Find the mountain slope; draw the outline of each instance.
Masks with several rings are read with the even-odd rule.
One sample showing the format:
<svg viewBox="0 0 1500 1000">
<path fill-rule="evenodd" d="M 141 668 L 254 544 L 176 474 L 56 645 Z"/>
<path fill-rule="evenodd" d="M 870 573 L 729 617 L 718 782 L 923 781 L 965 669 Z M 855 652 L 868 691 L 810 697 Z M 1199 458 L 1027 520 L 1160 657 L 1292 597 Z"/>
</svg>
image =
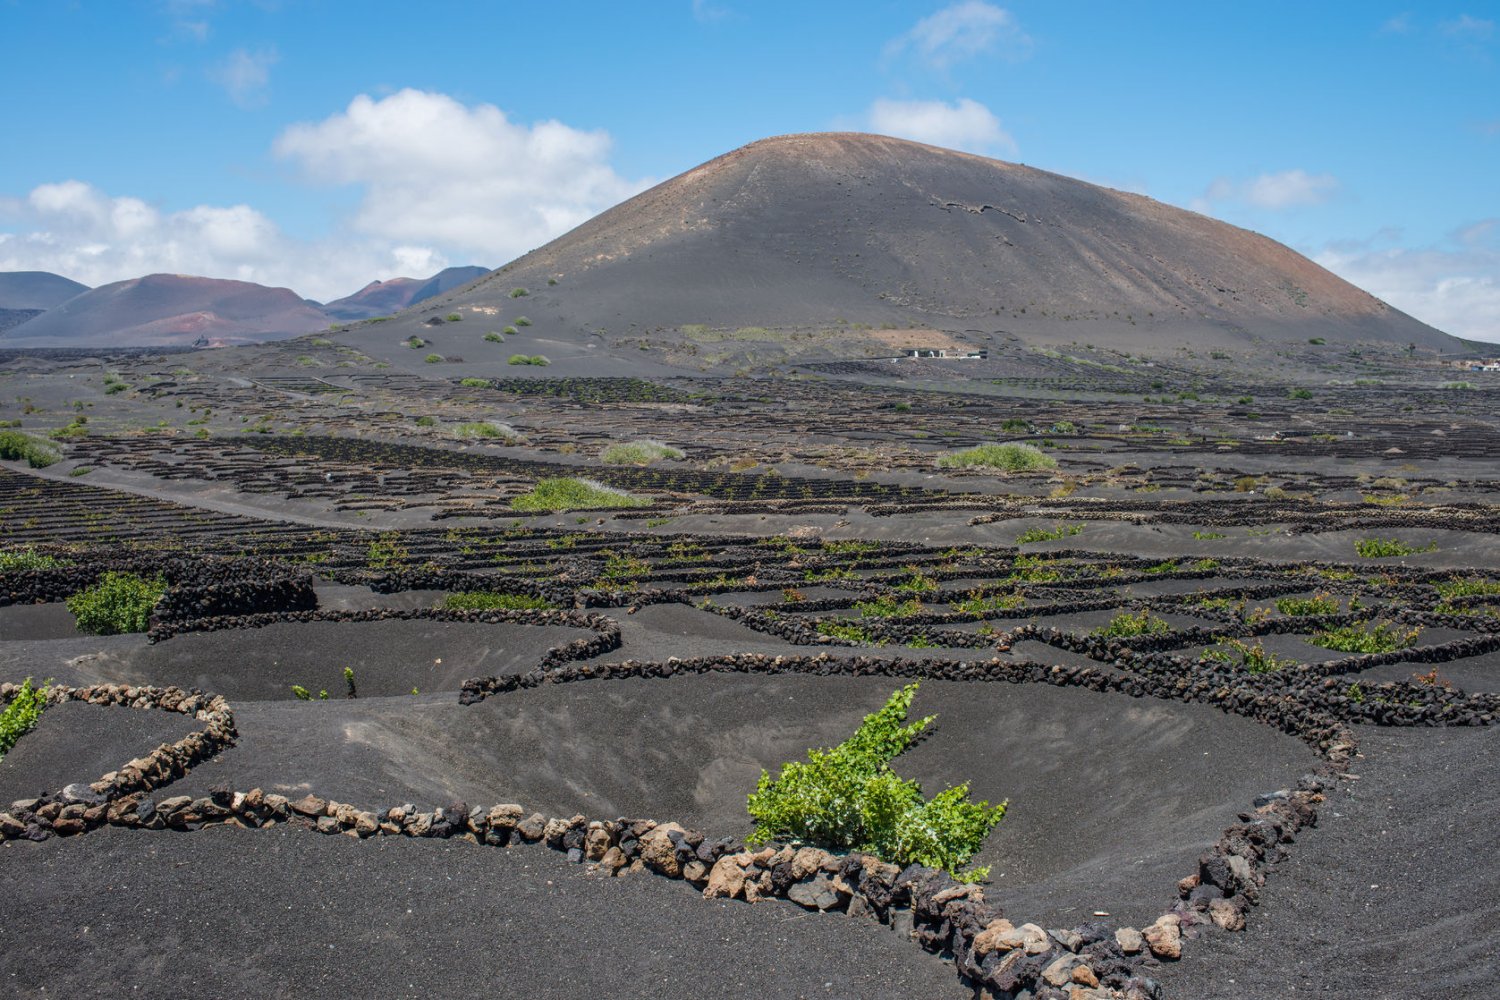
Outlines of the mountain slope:
<svg viewBox="0 0 1500 1000">
<path fill-rule="evenodd" d="M 490 269 L 477 266 L 449 267 L 427 279 L 400 277 L 383 281 L 372 282 L 357 292 L 343 298 L 326 303 L 322 308 L 332 318 L 349 321 L 389 315 L 484 276 Z"/>
<path fill-rule="evenodd" d="M 19 271 L 15 272 L 0 272 L 0 310 L 47 310 L 89 290 L 89 286 L 50 272 L 38 271 Z"/>
<path fill-rule="evenodd" d="M 1458 349 L 1462 343 L 1400 312 L 1267 237 L 1149 199 L 1019 165 L 885 137 L 855 134 L 812 134 L 769 139 L 743 147 L 644 192 L 470 286 L 434 299 L 402 325 L 415 329 L 428 314 L 464 309 L 504 318 L 523 305 L 539 331 L 570 337 L 607 330 L 606 341 L 629 334 L 648 346 L 683 327 L 733 333 L 743 328 L 822 330 L 844 326 L 1012 335 L 1033 342 L 1091 342 L 1137 352 L 1226 345 L 1253 350 L 1312 339 Z M 867 353 L 875 339 L 846 330 L 849 354 Z M 518 287 L 532 294 L 523 304 L 510 301 Z"/>
<path fill-rule="evenodd" d="M 0 341 L 8 346 L 57 347 L 188 346 L 203 337 L 213 344 L 248 342 L 282 339 L 327 327 L 328 319 L 321 311 L 286 288 L 271 288 L 247 282 L 178 275 L 158 274 L 105 285 L 84 293 L 3 334 Z"/>
</svg>

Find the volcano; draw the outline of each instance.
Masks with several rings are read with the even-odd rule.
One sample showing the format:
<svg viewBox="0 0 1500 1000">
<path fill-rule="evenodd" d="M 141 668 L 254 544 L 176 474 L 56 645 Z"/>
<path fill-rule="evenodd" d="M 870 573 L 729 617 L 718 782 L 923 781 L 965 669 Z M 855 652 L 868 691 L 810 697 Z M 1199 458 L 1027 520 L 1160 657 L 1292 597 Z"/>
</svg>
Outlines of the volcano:
<svg viewBox="0 0 1500 1000">
<path fill-rule="evenodd" d="M 1307 340 L 1460 350 L 1462 342 L 1414 319 L 1265 236 L 1150 199 L 1029 167 L 882 136 L 836 133 L 772 137 L 735 150 L 646 191 L 471 285 L 431 299 L 403 319 L 414 330 L 432 314 L 464 310 L 504 318 L 521 306 L 540 331 L 559 338 L 600 332 L 637 335 L 643 345 L 678 331 L 847 330 L 851 337 L 884 330 L 1009 335 L 1031 343 L 1084 342 L 1145 353 L 1187 346 L 1271 350 Z"/>
</svg>

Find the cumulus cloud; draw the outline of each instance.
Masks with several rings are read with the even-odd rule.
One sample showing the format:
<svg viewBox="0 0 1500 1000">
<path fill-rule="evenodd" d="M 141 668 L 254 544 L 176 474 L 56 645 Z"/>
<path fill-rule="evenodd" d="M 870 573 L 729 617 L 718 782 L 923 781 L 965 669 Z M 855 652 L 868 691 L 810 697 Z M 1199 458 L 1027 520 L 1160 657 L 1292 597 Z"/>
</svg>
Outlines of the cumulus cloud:
<svg viewBox="0 0 1500 1000">
<path fill-rule="evenodd" d="M 289 287 L 304 295 L 326 301 L 353 292 L 372 279 L 433 274 L 450 263 L 436 248 L 361 240 L 300 241 L 289 238 L 266 215 L 247 205 L 218 206 L 202 205 L 166 213 L 138 198 L 111 195 L 77 179 L 40 185 L 24 197 L 0 200 L 0 225 L 13 231 L 0 232 L 0 270 L 49 270 L 93 286 L 152 273 L 185 273 Z"/>
<path fill-rule="evenodd" d="M 647 182 L 623 179 L 609 163 L 611 139 L 604 131 L 583 131 L 553 120 L 528 125 L 514 122 L 500 109 L 490 104 L 465 105 L 444 94 L 407 89 L 378 100 L 366 95 L 357 96 L 345 110 L 320 121 L 289 126 L 275 141 L 274 152 L 316 182 L 362 187 L 363 195 L 352 222 L 356 229 L 369 236 L 404 242 L 441 245 L 500 263 L 551 239 L 644 188 Z"/>
<path fill-rule="evenodd" d="M 1241 181 L 1225 177 L 1216 178 L 1190 206 L 1196 211 L 1208 212 L 1216 205 L 1228 202 L 1236 202 L 1262 209 L 1276 210 L 1322 204 L 1336 196 L 1340 188 L 1339 180 L 1331 174 L 1311 174 L 1301 169 L 1294 169 L 1275 173 L 1269 173 Z"/>
<path fill-rule="evenodd" d="M 1451 334 L 1470 339 L 1500 342 L 1500 219 L 1486 219 L 1463 227 L 1439 243 L 1424 247 L 1405 247 L 1395 244 L 1398 235 L 1387 231 L 1370 240 L 1332 244 L 1313 257 L 1319 264 L 1411 315 Z"/>
<path fill-rule="evenodd" d="M 1495 21 L 1475 17 L 1465 13 L 1456 18 L 1440 22 L 1439 27 L 1443 34 L 1457 38 L 1474 41 L 1486 41 L 1494 34 Z"/>
<path fill-rule="evenodd" d="M 975 152 L 1004 152 L 1013 155 L 1016 149 L 1015 141 L 1004 129 L 998 117 L 985 106 L 966 97 L 951 104 L 941 101 L 879 99 L 872 104 L 867 115 L 869 126 L 875 132 L 941 146 Z"/>
<path fill-rule="evenodd" d="M 234 103 L 243 108 L 256 107 L 265 104 L 271 67 L 280 59 L 274 47 L 253 51 L 241 48 L 232 51 L 227 57 L 210 68 L 207 74 L 211 80 L 223 87 Z"/>
<path fill-rule="evenodd" d="M 998 51 L 1013 57 L 1024 56 L 1032 43 L 1010 11 L 980 0 L 962 0 L 918 21 L 910 30 L 887 44 L 884 54 L 888 60 L 909 53 L 931 68 L 945 70 L 955 64 L 992 51 Z"/>
<path fill-rule="evenodd" d="M 731 10 L 726 6 L 706 0 L 692 0 L 691 7 L 694 18 L 701 23 L 708 23 L 721 20 L 729 16 Z"/>
</svg>

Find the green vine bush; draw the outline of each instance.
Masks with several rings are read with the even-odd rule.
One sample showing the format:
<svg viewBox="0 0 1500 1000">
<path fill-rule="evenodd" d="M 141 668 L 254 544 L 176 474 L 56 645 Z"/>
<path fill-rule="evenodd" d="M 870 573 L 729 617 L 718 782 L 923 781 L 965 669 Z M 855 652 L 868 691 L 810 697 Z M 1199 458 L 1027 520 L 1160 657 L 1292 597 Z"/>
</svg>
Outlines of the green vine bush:
<svg viewBox="0 0 1500 1000">
<path fill-rule="evenodd" d="M 908 711 L 919 685 L 914 683 L 895 692 L 882 709 L 866 717 L 851 738 L 831 749 L 809 749 L 807 761 L 783 763 L 778 778 L 763 770 L 756 791 L 748 797 L 748 810 L 756 824 L 748 842 L 756 845 L 780 838 L 835 850 L 863 851 L 899 865 L 918 864 L 940 869 L 965 883 L 987 878 L 989 867 L 968 867 L 969 862 L 1004 815 L 1007 803 L 971 802 L 967 781 L 925 799 L 918 782 L 901 778 L 889 765 L 936 719 L 932 715 L 907 724 Z"/>
<path fill-rule="evenodd" d="M 80 630 L 94 635 L 108 635 L 146 632 L 153 608 L 168 589 L 165 580 L 159 577 L 147 578 L 128 573 L 107 572 L 97 584 L 67 598 L 66 605 Z"/>
<path fill-rule="evenodd" d="M 38 689 L 33 687 L 32 680 L 28 677 L 14 699 L 0 714 L 0 760 L 2 760 L 19 739 L 35 726 L 45 706 L 48 690 L 46 685 Z"/>
</svg>

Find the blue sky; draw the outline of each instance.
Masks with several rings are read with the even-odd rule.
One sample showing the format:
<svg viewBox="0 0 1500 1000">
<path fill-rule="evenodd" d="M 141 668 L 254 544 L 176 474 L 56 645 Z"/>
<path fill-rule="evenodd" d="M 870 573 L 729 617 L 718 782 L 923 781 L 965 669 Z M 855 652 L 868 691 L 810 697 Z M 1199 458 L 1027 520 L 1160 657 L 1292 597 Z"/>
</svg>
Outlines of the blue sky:
<svg viewBox="0 0 1500 1000">
<path fill-rule="evenodd" d="M 448 263 L 501 264 L 650 184 L 764 135 L 844 128 L 892 133 L 1000 157 L 1134 191 L 1268 233 L 1423 319 L 1459 334 L 1500 340 L 1500 0 L 1384 5 L 1374 2 L 1131 5 L 1101 2 L 779 2 L 664 0 L 646 3 L 333 3 L 326 0 L 0 0 L 8 155 L 0 159 L 0 270 L 48 269 L 94 284 L 160 269 L 285 284 L 322 300 L 350 292 L 373 278 L 427 274 Z"/>
</svg>

